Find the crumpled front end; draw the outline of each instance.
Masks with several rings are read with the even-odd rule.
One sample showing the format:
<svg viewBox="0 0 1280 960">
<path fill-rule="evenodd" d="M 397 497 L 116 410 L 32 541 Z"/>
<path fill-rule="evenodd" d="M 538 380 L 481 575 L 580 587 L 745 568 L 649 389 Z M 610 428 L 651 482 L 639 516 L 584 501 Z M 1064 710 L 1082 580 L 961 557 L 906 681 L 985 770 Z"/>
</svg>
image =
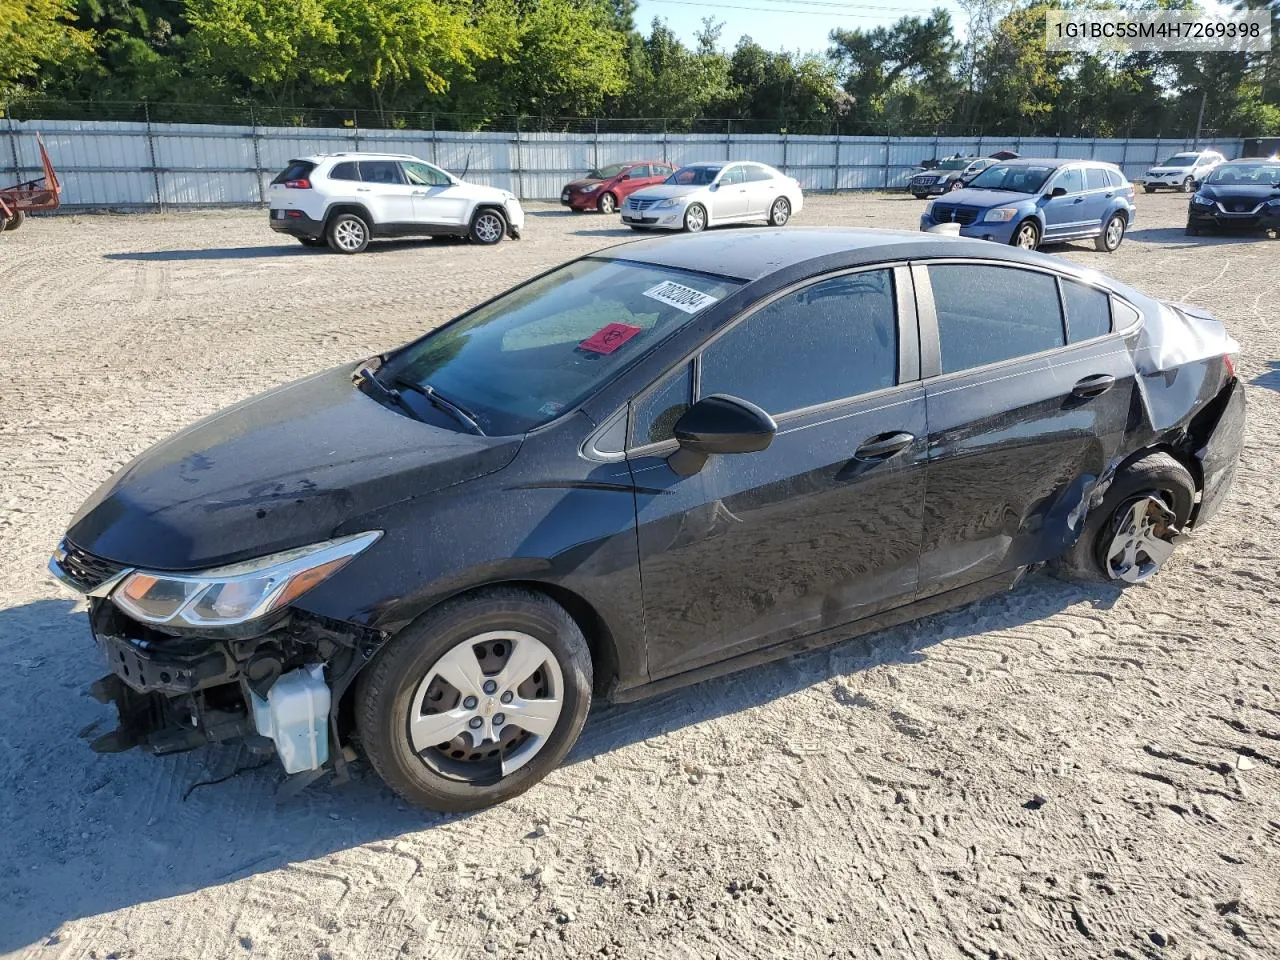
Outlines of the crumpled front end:
<svg viewBox="0 0 1280 960">
<path fill-rule="evenodd" d="M 241 740 L 260 753 L 278 755 L 287 774 L 316 774 L 342 763 L 337 724 L 337 705 L 359 668 L 385 638 L 376 631 L 287 608 L 275 616 L 238 626 L 175 630 L 148 624 L 128 614 L 110 597 L 134 571 L 88 553 L 65 540 L 50 562 L 50 571 L 67 586 L 88 597 L 90 629 L 110 672 L 91 685 L 92 696 L 117 708 L 119 726 L 91 743 L 98 752 L 118 752 L 136 747 L 157 755 L 186 751 L 211 743 Z"/>
</svg>

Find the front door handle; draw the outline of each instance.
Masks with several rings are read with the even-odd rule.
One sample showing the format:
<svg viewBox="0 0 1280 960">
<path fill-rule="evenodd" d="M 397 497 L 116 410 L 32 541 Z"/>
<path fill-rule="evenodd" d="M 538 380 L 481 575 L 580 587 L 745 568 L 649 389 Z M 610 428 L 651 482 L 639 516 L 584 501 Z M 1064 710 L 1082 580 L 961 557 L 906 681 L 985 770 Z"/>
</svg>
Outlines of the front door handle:
<svg viewBox="0 0 1280 960">
<path fill-rule="evenodd" d="M 861 445 L 854 453 L 855 459 L 866 462 L 880 462 L 891 458 L 912 444 L 915 439 L 914 435 L 904 432 L 878 434 L 870 438 Z"/>
<path fill-rule="evenodd" d="M 1099 374 L 1083 378 L 1075 384 L 1072 390 L 1072 396 L 1083 399 L 1091 399 L 1100 396 L 1109 390 L 1115 383 L 1115 377 L 1105 374 Z"/>
<path fill-rule="evenodd" d="M 361 188 L 356 188 L 356 192 L 370 192 L 370 188 L 364 187 L 359 187 Z"/>
<path fill-rule="evenodd" d="M 1073 202 L 1073 203 L 1078 204 L 1083 202 L 1084 198 L 1082 197 L 1077 197 Z"/>
</svg>

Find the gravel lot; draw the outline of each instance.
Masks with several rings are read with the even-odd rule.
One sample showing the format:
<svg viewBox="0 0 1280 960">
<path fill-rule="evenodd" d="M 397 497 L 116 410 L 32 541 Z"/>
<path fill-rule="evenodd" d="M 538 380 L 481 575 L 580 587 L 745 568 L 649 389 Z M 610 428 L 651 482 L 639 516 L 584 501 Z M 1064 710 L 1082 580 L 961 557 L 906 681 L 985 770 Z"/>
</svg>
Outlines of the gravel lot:
<svg viewBox="0 0 1280 960">
<path fill-rule="evenodd" d="M 1183 238 L 1184 197 L 1139 195 L 1140 222 L 1115 256 L 1078 243 L 1055 251 L 1162 296 L 1212 308 L 1244 346 L 1239 373 L 1250 386 L 1249 442 L 1231 503 L 1151 584 L 1122 592 L 1031 577 L 1010 595 L 634 706 L 597 708 L 569 764 L 513 803 L 468 817 L 430 817 L 403 806 L 363 767 L 356 782 L 276 804 L 276 765 L 196 788 L 256 761 L 232 747 L 163 758 L 93 755 L 79 733 L 110 728 L 110 712 L 84 695 L 101 671 L 82 611 L 59 592 L 43 565 L 77 505 L 119 466 L 160 437 L 226 404 L 279 383 L 395 344 L 549 265 L 630 237 L 605 218 L 534 205 L 523 241 L 486 249 L 435 241 L 388 243 L 350 259 L 275 238 L 260 211 L 65 217 L 33 221 L 0 239 L 0 339 L 9 361 L 0 392 L 0 803 L 0 954 L 42 958 L 409 957 L 1126 957 L 1280 957 L 1280 540 L 1269 512 L 1280 509 L 1280 335 L 1276 323 L 1280 243 L 1251 238 Z M 797 223 L 914 227 L 921 204 L 907 197 L 813 197 Z"/>
</svg>

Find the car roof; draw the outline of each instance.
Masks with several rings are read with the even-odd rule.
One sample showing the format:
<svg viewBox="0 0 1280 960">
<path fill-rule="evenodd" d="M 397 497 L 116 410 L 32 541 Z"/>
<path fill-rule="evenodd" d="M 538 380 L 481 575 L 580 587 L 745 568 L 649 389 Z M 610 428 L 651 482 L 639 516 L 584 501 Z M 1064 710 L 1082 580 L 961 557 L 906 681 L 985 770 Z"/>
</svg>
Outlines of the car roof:
<svg viewBox="0 0 1280 960">
<path fill-rule="evenodd" d="M 1223 166 L 1256 164 L 1265 163 L 1276 163 L 1276 157 L 1244 157 L 1225 161 Z"/>
<path fill-rule="evenodd" d="M 752 281 L 813 261 L 822 260 L 832 269 L 912 258 L 947 257 L 971 257 L 1066 266 L 1062 260 L 980 240 L 909 231 L 862 228 L 792 227 L 785 229 L 749 229 L 643 239 L 607 248 L 592 256 L 636 262 Z"/>
<path fill-rule="evenodd" d="M 316 154 L 296 159 L 317 163 L 331 159 L 362 160 L 372 159 L 393 160 L 407 160 L 422 162 L 418 157 L 408 154 L 403 154 L 372 152 L 339 152 L 326 154 Z"/>
<path fill-rule="evenodd" d="M 1000 161 L 1001 165 L 1016 166 L 1048 166 L 1052 168 L 1057 168 L 1073 164 L 1091 165 L 1118 169 L 1117 165 L 1111 162 L 1094 160 L 1082 158 L 1021 158 Z"/>
</svg>

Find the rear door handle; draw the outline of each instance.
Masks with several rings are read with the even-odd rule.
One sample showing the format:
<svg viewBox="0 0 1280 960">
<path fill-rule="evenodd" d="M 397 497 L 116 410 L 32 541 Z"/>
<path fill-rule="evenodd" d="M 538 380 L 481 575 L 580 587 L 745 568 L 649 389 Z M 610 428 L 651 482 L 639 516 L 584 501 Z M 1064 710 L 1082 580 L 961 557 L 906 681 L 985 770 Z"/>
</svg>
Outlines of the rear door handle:
<svg viewBox="0 0 1280 960">
<path fill-rule="evenodd" d="M 1072 395 L 1078 398 L 1090 399 L 1100 396 L 1109 390 L 1115 383 L 1115 377 L 1105 374 L 1099 374 L 1083 378 L 1075 384 L 1072 390 Z"/>
<path fill-rule="evenodd" d="M 867 462 L 880 462 L 891 458 L 912 444 L 915 439 L 914 435 L 904 432 L 875 435 L 863 443 L 854 453 L 855 459 Z"/>
<path fill-rule="evenodd" d="M 362 187 L 358 188 L 356 188 L 356 192 L 370 192 L 370 188 Z"/>
</svg>

